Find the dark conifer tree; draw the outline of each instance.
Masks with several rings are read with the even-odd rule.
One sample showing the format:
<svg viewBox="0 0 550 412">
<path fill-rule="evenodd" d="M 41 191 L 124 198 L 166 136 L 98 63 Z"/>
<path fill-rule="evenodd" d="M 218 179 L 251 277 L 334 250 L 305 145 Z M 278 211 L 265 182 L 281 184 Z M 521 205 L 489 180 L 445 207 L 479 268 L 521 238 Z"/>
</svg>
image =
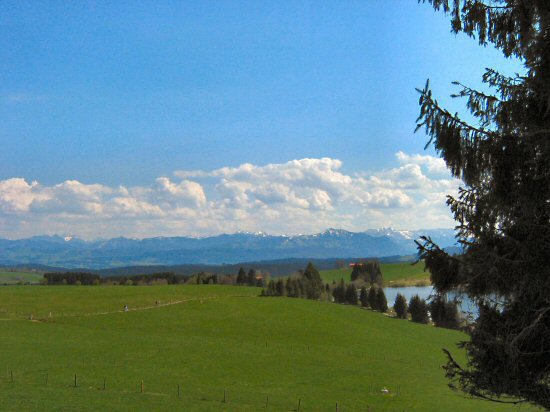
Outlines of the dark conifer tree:
<svg viewBox="0 0 550 412">
<path fill-rule="evenodd" d="M 360 290 L 360 302 L 362 307 L 368 307 L 368 297 L 367 290 L 365 286 L 362 286 Z"/>
<path fill-rule="evenodd" d="M 284 279 L 279 278 L 275 283 L 274 288 L 275 288 L 274 295 L 277 296 L 284 296 L 285 294 L 285 284 L 283 280 Z"/>
<path fill-rule="evenodd" d="M 353 283 L 350 283 L 347 287 L 345 292 L 346 302 L 353 305 L 357 305 L 358 301 L 357 293 L 357 289 Z"/>
<path fill-rule="evenodd" d="M 351 281 L 354 281 L 358 279 L 365 279 L 365 275 L 366 273 L 365 269 L 365 265 L 361 263 L 355 263 L 352 270 L 351 275 Z"/>
<path fill-rule="evenodd" d="M 383 281 L 381 268 L 379 262 L 375 260 L 371 260 L 366 263 L 364 267 L 365 267 L 365 280 L 368 281 L 371 286 L 376 284 L 380 287 L 384 286 L 383 285 Z"/>
<path fill-rule="evenodd" d="M 411 315 L 411 321 L 419 323 L 429 323 L 428 306 L 425 300 L 420 298 L 417 294 L 410 299 L 408 310 Z"/>
<path fill-rule="evenodd" d="M 275 283 L 275 281 L 274 280 L 270 280 L 270 281 L 267 288 L 266 295 L 269 296 L 276 296 L 277 294 Z"/>
<path fill-rule="evenodd" d="M 456 329 L 460 326 L 460 319 L 457 302 L 453 301 L 449 301 L 440 295 L 436 295 L 429 304 L 429 309 L 432 320 L 436 326 L 441 327 Z"/>
<path fill-rule="evenodd" d="M 247 278 L 246 273 L 243 267 L 240 267 L 237 277 L 236 282 L 239 285 L 243 285 L 247 283 Z"/>
<path fill-rule="evenodd" d="M 285 292 L 286 296 L 291 297 L 293 297 L 293 290 L 292 288 L 290 276 L 286 279 L 285 283 Z"/>
<path fill-rule="evenodd" d="M 303 278 L 307 282 L 303 282 L 303 294 L 305 294 L 308 299 L 319 299 L 323 293 L 324 289 L 323 282 L 319 272 L 311 262 L 309 262 L 303 274 Z"/>
<path fill-rule="evenodd" d="M 247 280 L 247 284 L 250 286 L 256 286 L 256 272 L 254 269 L 250 269 L 248 273 Z"/>
<path fill-rule="evenodd" d="M 447 376 L 460 388 L 471 395 L 490 400 L 505 395 L 550 409 L 550 248 L 550 0 L 427 0 L 433 7 L 450 15 L 452 32 L 463 32 L 484 46 L 491 43 L 507 57 L 518 57 L 526 72 L 510 77 L 491 68 L 482 76 L 489 90 L 479 91 L 457 82 L 458 90 L 455 96 L 465 99 L 467 108 L 477 121 L 468 123 L 439 105 L 428 85 L 420 92 L 420 113 L 418 127 L 424 127 L 435 148 L 441 155 L 455 177 L 462 179 L 464 184 L 457 198 L 449 197 L 447 202 L 457 222 L 457 236 L 464 249 L 461 256 L 451 256 L 427 238 L 420 242 L 420 251 L 431 274 L 432 282 L 440 294 L 454 289 L 464 292 L 477 303 L 479 314 L 468 340 L 463 343 L 468 356 L 468 363 L 460 366 L 448 351 Z"/>
<path fill-rule="evenodd" d="M 368 294 L 368 303 L 370 308 L 374 310 L 378 310 L 378 304 L 376 286 L 375 288 L 374 286 L 370 288 Z"/>
<path fill-rule="evenodd" d="M 396 313 L 397 317 L 401 319 L 406 319 L 407 317 L 407 303 L 406 299 L 402 294 L 398 293 L 395 300 L 393 308 Z"/>
<path fill-rule="evenodd" d="M 379 287 L 377 291 L 376 296 L 377 306 L 377 310 L 378 310 L 382 312 L 386 312 L 388 309 L 387 299 L 385 295 L 384 291 L 382 287 Z"/>
<path fill-rule="evenodd" d="M 345 291 L 345 286 L 344 281 L 342 278 L 340 282 L 334 289 L 333 292 L 333 296 L 336 303 L 344 303 L 346 302 Z"/>
</svg>

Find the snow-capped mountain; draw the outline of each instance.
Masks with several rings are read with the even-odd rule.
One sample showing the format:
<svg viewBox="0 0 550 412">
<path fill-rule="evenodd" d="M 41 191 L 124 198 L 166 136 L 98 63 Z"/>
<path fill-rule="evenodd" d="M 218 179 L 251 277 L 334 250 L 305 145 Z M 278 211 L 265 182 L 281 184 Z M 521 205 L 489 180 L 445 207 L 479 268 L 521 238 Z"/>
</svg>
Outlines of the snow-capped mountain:
<svg viewBox="0 0 550 412">
<path fill-rule="evenodd" d="M 162 237 L 139 239 L 132 239 L 121 237 L 105 240 L 85 241 L 73 236 L 36 236 L 28 239 L 12 240 L 0 239 L 0 264 L 5 265 L 28 264 L 38 264 L 67 267 L 110 268 L 123 266 L 157 264 L 168 265 L 190 263 L 215 264 L 293 258 L 353 258 L 410 255 L 416 253 L 416 246 L 414 240 L 423 235 L 429 236 L 442 247 L 455 246 L 454 231 L 450 229 L 437 229 L 408 231 L 389 228 L 373 229 L 362 232 L 355 232 L 331 228 L 323 232 L 309 235 L 271 235 L 261 232 L 253 233 L 241 232 L 202 238 L 184 237 Z"/>
</svg>

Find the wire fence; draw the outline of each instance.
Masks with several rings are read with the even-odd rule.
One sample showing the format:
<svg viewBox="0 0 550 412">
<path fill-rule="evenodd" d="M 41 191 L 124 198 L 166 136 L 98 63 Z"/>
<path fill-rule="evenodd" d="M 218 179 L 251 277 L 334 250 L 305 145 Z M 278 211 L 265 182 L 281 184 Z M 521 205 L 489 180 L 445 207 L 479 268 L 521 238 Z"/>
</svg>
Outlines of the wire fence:
<svg viewBox="0 0 550 412">
<path fill-rule="evenodd" d="M 115 396 L 126 395 L 164 397 L 177 405 L 179 401 L 184 408 L 185 404 L 192 404 L 204 402 L 218 402 L 222 410 L 224 404 L 238 410 L 240 405 L 245 409 L 263 409 L 293 411 L 308 411 L 319 410 L 319 402 L 307 397 L 301 397 L 283 396 L 265 391 L 258 391 L 236 386 L 221 388 L 214 390 L 210 387 L 193 385 L 193 390 L 186 391 L 187 386 L 181 383 L 174 382 L 170 385 L 163 385 L 162 389 L 155 385 L 149 386 L 147 381 L 138 378 L 122 381 L 118 378 L 112 381 L 106 376 L 102 378 L 89 376 L 77 373 L 71 374 L 52 373 L 51 371 L 22 371 L 7 367 L 5 376 L 0 378 L 0 397 L 9 394 L 9 389 L 19 389 L 29 393 L 35 388 L 48 389 L 52 391 L 61 391 L 65 390 L 82 391 L 83 396 L 88 395 L 83 391 L 90 391 L 101 392 Z M 400 397 L 403 393 L 401 384 L 385 385 L 378 385 L 371 383 L 366 386 L 364 391 L 365 399 L 360 402 L 356 401 L 336 400 L 323 406 L 321 410 L 341 412 L 356 410 L 371 412 L 382 410 L 405 410 L 401 408 L 391 409 L 383 408 L 369 404 L 369 400 L 384 398 L 388 401 L 393 398 Z"/>
</svg>

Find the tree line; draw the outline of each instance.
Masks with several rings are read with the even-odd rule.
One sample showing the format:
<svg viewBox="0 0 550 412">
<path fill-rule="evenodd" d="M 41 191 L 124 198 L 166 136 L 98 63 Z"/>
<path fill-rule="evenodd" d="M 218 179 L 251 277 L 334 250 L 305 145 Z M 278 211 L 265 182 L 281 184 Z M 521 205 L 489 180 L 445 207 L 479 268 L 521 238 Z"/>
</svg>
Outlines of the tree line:
<svg viewBox="0 0 550 412">
<path fill-rule="evenodd" d="M 384 313 L 389 311 L 387 299 L 383 287 L 383 278 L 380 266 L 376 261 L 359 263 L 353 267 L 350 283 L 345 283 L 343 279 L 332 284 L 324 284 L 318 271 L 310 261 L 305 270 L 295 275 L 270 281 L 260 294 L 263 296 L 281 296 L 319 300 L 323 299 L 342 304 L 356 305 Z M 409 319 L 414 322 L 427 324 L 431 320 L 435 326 L 456 329 L 460 328 L 461 322 L 457 301 L 448 301 L 445 297 L 437 295 L 428 302 L 415 294 L 408 303 L 403 294 L 397 294 L 393 307 L 396 317 L 402 319 Z M 356 283 L 363 283 L 361 287 L 357 288 Z"/>
<path fill-rule="evenodd" d="M 259 272 L 252 268 L 247 273 L 242 266 L 237 275 L 231 274 L 224 274 L 220 275 L 216 273 L 200 272 L 190 275 L 177 274 L 173 272 L 162 272 L 138 275 L 120 276 L 112 276 L 102 277 L 97 274 L 86 272 L 59 272 L 45 273 L 43 276 L 42 284 L 47 285 L 101 285 L 99 284 L 133 286 L 152 285 L 203 284 L 218 284 L 248 286 L 260 287 L 264 286 L 264 278 Z"/>
<path fill-rule="evenodd" d="M 70 272 L 60 273 L 54 272 L 56 273 L 45 273 L 43 276 L 43 283 L 50 285 L 81 285 L 90 285 L 99 284 L 101 280 L 100 275 L 84 272 Z"/>
<path fill-rule="evenodd" d="M 305 269 L 294 275 L 267 282 L 253 267 L 247 271 L 241 266 L 237 275 L 220 275 L 213 273 L 201 272 L 191 275 L 182 275 L 171 272 L 162 272 L 142 275 L 101 277 L 96 274 L 84 272 L 45 273 L 43 283 L 49 285 L 97 285 L 102 284 L 131 286 L 135 285 L 184 284 L 222 284 L 229 285 L 262 287 L 261 296 L 281 296 L 319 300 L 323 299 L 341 304 L 356 305 L 384 313 L 388 311 L 388 303 L 383 287 L 383 278 L 379 263 L 375 261 L 358 263 L 353 267 L 350 283 L 345 283 L 343 279 L 332 284 L 324 283 L 317 269 L 310 261 Z M 404 295 L 398 294 L 393 305 L 396 317 L 406 319 L 410 318 L 413 322 L 429 323 L 430 318 L 436 326 L 457 329 L 460 325 L 460 317 L 456 301 L 447 301 L 444 297 L 437 295 L 428 303 L 417 295 L 412 297 L 408 304 Z M 362 284 L 358 290 L 356 284 Z"/>
<path fill-rule="evenodd" d="M 317 300 L 321 298 L 326 291 L 321 277 L 319 272 L 310 261 L 304 271 L 298 273 L 298 275 L 290 276 L 285 280 L 280 278 L 276 281 L 272 280 L 267 284 L 267 288 L 262 289 L 262 296 L 284 296 Z"/>
</svg>

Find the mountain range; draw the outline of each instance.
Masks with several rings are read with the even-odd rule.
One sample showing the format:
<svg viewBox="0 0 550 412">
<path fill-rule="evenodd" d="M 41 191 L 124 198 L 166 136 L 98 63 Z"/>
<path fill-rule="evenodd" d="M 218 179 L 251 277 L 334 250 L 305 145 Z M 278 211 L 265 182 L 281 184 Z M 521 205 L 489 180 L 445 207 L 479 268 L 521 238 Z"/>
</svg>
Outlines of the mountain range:
<svg viewBox="0 0 550 412">
<path fill-rule="evenodd" d="M 68 268 L 83 268 L 98 269 L 145 265 L 209 264 L 213 265 L 294 258 L 311 258 L 315 259 L 380 257 L 415 254 L 417 249 L 414 240 L 423 235 L 429 236 L 442 247 L 452 248 L 456 247 L 453 229 L 435 229 L 406 231 L 385 228 L 373 229 L 362 232 L 352 232 L 340 229 L 329 229 L 320 233 L 308 235 L 270 235 L 260 232 L 256 233 L 240 232 L 201 238 L 185 237 L 159 237 L 140 239 L 133 239 L 121 237 L 105 240 L 86 241 L 72 236 L 39 236 L 15 240 L 0 239 L 0 265 L 10 266 L 30 264 L 54 266 Z"/>
</svg>

